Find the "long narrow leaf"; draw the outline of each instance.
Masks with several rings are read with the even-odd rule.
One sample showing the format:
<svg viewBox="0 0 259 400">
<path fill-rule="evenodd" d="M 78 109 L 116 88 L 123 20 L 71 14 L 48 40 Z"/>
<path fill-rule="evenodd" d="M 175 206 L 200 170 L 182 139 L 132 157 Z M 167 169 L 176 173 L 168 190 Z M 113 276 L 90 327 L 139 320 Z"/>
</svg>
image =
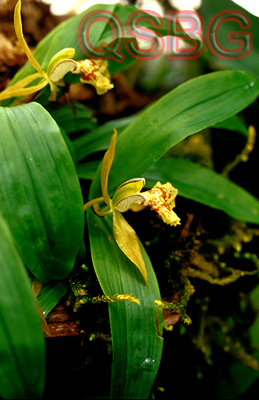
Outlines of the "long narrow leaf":
<svg viewBox="0 0 259 400">
<path fill-rule="evenodd" d="M 179 195 L 196 201 L 214 208 L 222 210 L 232 217 L 239 220 L 259 224 L 259 201 L 249 193 L 234 183 L 218 174 L 214 171 L 186 160 L 176 159 L 172 159 L 161 160 L 150 168 L 144 175 L 147 181 L 147 186 L 153 187 L 157 181 L 165 182 L 170 181 L 179 191 Z"/>
<path fill-rule="evenodd" d="M 121 182 L 131 178 L 140 176 L 156 162 L 173 146 L 188 136 L 224 120 L 237 113 L 254 101 L 259 93 L 259 81 L 252 75 L 238 71 L 220 71 L 201 76 L 188 81 L 174 89 L 145 111 L 122 132 L 117 142 L 115 159 L 111 170 L 109 191 L 110 195 Z M 99 183 L 97 179 L 93 182 L 97 189 Z"/>
<path fill-rule="evenodd" d="M 112 381 L 112 398 L 137 399 L 148 398 L 160 363 L 163 341 L 157 334 L 157 330 L 155 326 L 156 314 L 155 300 L 160 298 L 159 290 L 155 275 L 148 257 L 142 246 L 142 252 L 148 274 L 149 284 L 146 288 L 142 276 L 138 270 L 121 251 L 114 240 L 112 226 L 112 218 L 106 217 L 102 219 L 96 216 L 90 208 L 87 214 L 92 257 L 97 276 L 105 295 L 123 294 L 127 293 L 137 297 L 140 301 L 140 306 L 127 301 L 110 303 L 109 308 L 113 348 Z M 161 327 L 161 314 L 158 318 Z"/>
<path fill-rule="evenodd" d="M 47 110 L 55 120 L 60 127 L 61 127 L 69 134 L 81 131 L 85 131 L 86 132 L 94 129 L 97 127 L 97 123 L 93 120 L 92 116 L 92 112 L 81 104 L 74 101 L 71 105 L 63 104 L 61 107 L 55 108 L 48 107 Z"/>
<path fill-rule="evenodd" d="M 233 116 L 223 121 L 219 122 L 212 126 L 212 128 L 216 128 L 229 130 L 242 133 L 243 135 L 247 137 L 248 135 L 248 128 L 244 122 L 238 117 L 237 116 Z"/>
<path fill-rule="evenodd" d="M 22 399 L 35 398 L 41 398 L 43 394 L 45 375 L 45 347 L 43 334 L 41 328 L 41 324 L 27 273 L 13 240 L 11 233 L 6 223 L 0 214 L 0 396 L 4 398 Z"/>
<path fill-rule="evenodd" d="M 109 121 L 90 132 L 84 135 L 73 141 L 73 145 L 76 155 L 77 161 L 80 161 L 87 156 L 92 153 L 107 149 L 109 145 L 111 137 L 111 132 L 116 128 L 119 134 L 131 123 L 139 116 L 137 114 L 132 116 L 123 118 L 111 121 Z"/>
<path fill-rule="evenodd" d="M 244 46 L 244 53 L 233 52 L 232 56 L 236 56 L 241 55 L 236 59 L 232 59 L 226 60 L 226 54 L 222 53 L 220 49 L 216 50 L 217 55 L 212 53 L 211 48 L 213 45 L 213 38 L 211 47 L 207 41 L 208 49 L 208 55 L 213 61 L 214 65 L 220 65 L 221 68 L 236 69 L 240 69 L 252 74 L 259 79 L 258 62 L 259 64 L 259 31 L 258 26 L 259 18 L 248 11 L 245 7 L 245 2 L 242 7 L 231 0 L 203 0 L 199 12 L 204 22 L 204 32 L 208 32 L 210 39 L 214 29 L 217 29 L 215 25 L 211 25 L 209 32 L 208 30 L 208 26 L 218 13 L 218 18 L 222 18 L 223 23 L 218 20 L 217 27 L 220 25 L 220 29 L 216 34 L 217 39 L 222 47 L 231 51 L 238 49 L 237 43 L 231 39 L 232 35 L 237 31 L 241 31 L 240 36 L 241 42 L 246 43 Z M 245 54 L 251 49 L 253 50 L 249 55 Z M 240 25 L 241 17 L 242 19 L 242 29 Z M 248 26 L 248 21 L 250 21 L 252 25 Z M 248 37 L 249 33 L 251 37 L 249 41 Z M 222 14 L 223 10 L 226 12 Z M 217 18 L 213 21 L 216 22 Z M 227 54 L 229 57 L 230 53 Z"/>
</svg>

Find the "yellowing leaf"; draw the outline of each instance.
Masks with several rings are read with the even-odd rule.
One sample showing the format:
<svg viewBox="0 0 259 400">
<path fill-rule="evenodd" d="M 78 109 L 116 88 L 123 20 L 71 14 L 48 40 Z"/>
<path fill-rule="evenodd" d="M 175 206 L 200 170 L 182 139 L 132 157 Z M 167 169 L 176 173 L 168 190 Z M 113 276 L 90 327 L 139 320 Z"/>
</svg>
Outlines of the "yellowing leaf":
<svg viewBox="0 0 259 400">
<path fill-rule="evenodd" d="M 145 263 L 143 259 L 138 240 L 137 236 L 135 232 L 127 222 L 120 212 L 113 210 L 113 228 L 115 239 L 119 247 L 123 252 L 130 260 L 133 264 L 134 263 L 141 273 L 144 279 L 147 287 L 148 283 L 148 278 Z"/>
<path fill-rule="evenodd" d="M 110 206 L 111 199 L 110 198 L 107 190 L 108 186 L 108 180 L 109 174 L 113 161 L 115 154 L 115 148 L 116 144 L 117 132 L 114 128 L 114 132 L 110 142 L 109 148 L 108 149 L 104 156 L 102 165 L 101 174 L 101 186 L 104 199 L 105 203 Z"/>
<path fill-rule="evenodd" d="M 32 284 L 32 290 L 35 297 L 36 299 L 39 294 L 40 290 L 42 289 L 43 283 L 36 278 L 34 278 Z"/>
<path fill-rule="evenodd" d="M 39 294 L 42 288 L 43 284 L 39 280 L 35 278 L 32 283 L 32 290 L 35 300 L 39 315 L 41 319 L 42 323 L 42 328 L 46 335 L 51 336 L 51 334 L 47 323 L 41 307 L 37 299 L 37 297 Z"/>
</svg>

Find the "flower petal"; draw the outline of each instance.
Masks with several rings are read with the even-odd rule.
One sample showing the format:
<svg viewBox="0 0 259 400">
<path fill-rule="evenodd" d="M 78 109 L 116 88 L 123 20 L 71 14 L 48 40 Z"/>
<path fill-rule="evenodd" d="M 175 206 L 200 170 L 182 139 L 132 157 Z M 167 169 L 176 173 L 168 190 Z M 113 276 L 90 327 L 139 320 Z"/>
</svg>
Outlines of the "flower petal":
<svg viewBox="0 0 259 400">
<path fill-rule="evenodd" d="M 13 97 L 17 97 L 15 93 L 14 95 L 15 90 L 19 89 L 24 88 L 29 84 L 35 80 L 42 77 L 37 71 L 37 73 L 35 73 L 26 77 L 14 84 L 5 88 L 0 94 L 0 101 L 4 100 L 5 99 Z"/>
<path fill-rule="evenodd" d="M 134 203 L 134 205 L 137 204 L 141 206 L 147 206 L 148 204 L 145 198 L 145 197 L 142 196 L 141 193 L 136 193 L 138 194 L 135 194 L 124 197 L 120 200 L 114 205 L 114 208 L 120 212 L 125 212 L 129 210 L 132 206 Z"/>
<path fill-rule="evenodd" d="M 47 74 L 49 77 L 53 69 L 59 62 L 70 59 L 73 59 L 75 54 L 75 49 L 73 48 L 65 48 L 60 51 L 53 56 L 50 61 L 47 68 Z"/>
<path fill-rule="evenodd" d="M 172 226 L 176 226 L 176 225 L 180 224 L 180 219 L 172 209 L 175 207 L 175 198 L 179 191 L 171 185 L 172 184 L 168 182 L 162 185 L 160 182 L 157 182 L 155 186 L 151 190 L 141 193 L 146 200 L 148 204 L 153 210 L 157 211 L 162 218 L 164 222 Z"/>
<path fill-rule="evenodd" d="M 132 263 L 136 265 L 145 280 L 146 286 L 148 285 L 148 278 L 145 264 L 140 248 L 138 238 L 135 232 L 125 219 L 120 212 L 114 210 L 113 215 L 113 228 L 115 239 L 119 247 Z"/>
<path fill-rule="evenodd" d="M 42 77 L 45 77 L 46 75 L 44 71 L 33 55 L 26 42 L 23 35 L 22 25 L 21 16 L 21 0 L 18 0 L 14 13 L 14 25 L 16 34 L 19 42 L 24 51 L 28 58 L 28 59 L 33 67 L 40 73 Z"/>
<path fill-rule="evenodd" d="M 54 66 L 49 75 L 52 82 L 57 82 L 63 79 L 64 76 L 69 72 L 71 72 L 75 70 L 77 66 L 76 62 L 74 60 L 66 59 L 59 62 Z"/>
<path fill-rule="evenodd" d="M 108 149 L 104 156 L 101 171 L 101 184 L 102 192 L 105 203 L 109 206 L 111 205 L 111 200 L 110 198 L 107 190 L 108 186 L 108 180 L 109 174 L 113 161 L 115 154 L 115 150 L 117 134 L 117 130 L 115 128 Z"/>
<path fill-rule="evenodd" d="M 143 178 L 135 178 L 125 182 L 117 188 L 114 195 L 112 201 L 114 206 L 115 205 L 122 199 L 127 196 L 129 196 L 138 193 L 142 189 L 145 184 L 145 179 Z"/>
<path fill-rule="evenodd" d="M 97 94 L 100 95 L 104 94 L 115 86 L 110 82 L 110 75 L 108 69 L 108 62 L 105 60 L 96 60 L 84 59 L 86 60 L 81 60 L 77 62 L 77 69 L 73 73 L 77 74 L 81 73 L 83 77 L 79 80 L 83 83 L 87 83 L 93 85 L 96 89 Z"/>
<path fill-rule="evenodd" d="M 40 90 L 44 88 L 48 83 L 48 82 L 44 80 L 38 84 L 37 85 L 26 88 L 20 87 L 18 85 L 14 85 L 9 87 L 0 94 L 0 101 L 2 101 L 9 98 L 16 97 L 22 97 L 27 96 Z"/>
</svg>

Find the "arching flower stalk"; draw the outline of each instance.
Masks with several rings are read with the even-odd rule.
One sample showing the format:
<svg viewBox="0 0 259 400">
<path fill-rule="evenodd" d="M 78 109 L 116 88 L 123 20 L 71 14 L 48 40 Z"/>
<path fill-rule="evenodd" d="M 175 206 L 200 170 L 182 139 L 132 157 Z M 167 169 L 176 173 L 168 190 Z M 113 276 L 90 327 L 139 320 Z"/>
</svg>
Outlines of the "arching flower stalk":
<svg viewBox="0 0 259 400">
<path fill-rule="evenodd" d="M 75 48 L 66 48 L 60 51 L 51 59 L 45 72 L 32 53 L 27 44 L 23 35 L 21 15 L 21 0 L 18 0 L 14 13 L 14 25 L 17 38 L 28 59 L 37 72 L 28 76 L 27 77 L 8 87 L 0 94 L 0 101 L 10 98 L 27 96 L 36 92 L 44 88 L 45 86 L 50 85 L 50 92 L 49 101 L 56 101 L 58 90 L 59 92 L 58 86 L 65 86 L 63 79 L 68 72 L 75 74 L 82 74 L 80 81 L 83 83 L 87 83 L 92 85 L 96 88 L 97 94 L 101 95 L 113 88 L 113 84 L 110 83 L 110 75 L 108 71 L 108 62 L 100 60 L 89 60 L 89 59 L 77 61 L 73 60 L 75 53 Z M 30 84 L 40 78 L 40 82 L 33 86 L 27 87 Z"/>
<path fill-rule="evenodd" d="M 92 206 L 96 214 L 102 217 L 113 213 L 113 231 L 116 242 L 125 255 L 135 264 L 140 271 L 145 281 L 148 286 L 148 276 L 136 233 L 125 219 L 121 213 L 125 212 L 129 210 L 138 211 L 148 206 L 157 212 L 162 218 L 164 222 L 172 226 L 180 225 L 180 220 L 172 209 L 175 207 L 175 198 L 178 192 L 169 182 L 163 185 L 159 182 L 150 190 L 144 192 L 140 192 L 145 184 L 145 178 L 137 178 L 129 180 L 125 182 L 117 188 L 112 199 L 110 197 L 108 193 L 108 180 L 109 174 L 115 154 L 115 149 L 117 134 L 115 129 L 109 147 L 103 159 L 101 174 L 101 179 L 102 197 L 90 201 L 84 205 L 85 210 Z M 103 201 L 108 206 L 101 210 L 99 203 Z"/>
</svg>

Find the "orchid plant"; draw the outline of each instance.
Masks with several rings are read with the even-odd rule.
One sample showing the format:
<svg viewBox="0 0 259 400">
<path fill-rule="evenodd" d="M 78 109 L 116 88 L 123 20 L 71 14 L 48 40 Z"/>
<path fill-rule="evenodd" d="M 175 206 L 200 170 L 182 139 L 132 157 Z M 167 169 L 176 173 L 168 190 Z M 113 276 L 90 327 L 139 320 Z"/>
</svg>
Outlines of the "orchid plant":
<svg viewBox="0 0 259 400">
<path fill-rule="evenodd" d="M 159 182 L 150 190 L 144 192 L 140 192 L 145 184 L 145 178 L 135 178 L 122 183 L 116 190 L 112 199 L 108 195 L 108 180 L 111 167 L 114 159 L 117 134 L 117 131 L 115 130 L 111 139 L 109 147 L 103 159 L 101 174 L 101 179 L 102 197 L 92 200 L 85 204 L 84 208 L 85 210 L 92 206 L 98 216 L 103 217 L 112 213 L 113 215 L 113 230 L 115 239 L 119 247 L 129 259 L 140 271 L 145 281 L 148 286 L 148 278 L 144 261 L 141 252 L 138 239 L 135 232 L 125 219 L 121 213 L 128 211 L 128 210 L 139 211 L 147 206 L 156 211 L 160 214 L 164 222 L 172 226 L 180 225 L 180 220 L 173 210 L 175 206 L 175 198 L 178 192 L 169 182 L 163 185 Z M 101 210 L 98 203 L 104 201 L 108 209 Z"/>
<path fill-rule="evenodd" d="M 169 150 L 191 135 L 218 125 L 218 129 L 232 129 L 246 138 L 247 144 L 242 153 L 225 169 L 225 177 L 240 162 L 246 161 L 255 144 L 255 129 L 240 121 L 235 115 L 252 103 L 259 96 L 259 80 L 249 72 L 228 70 L 215 72 L 193 78 L 171 90 L 139 114 L 114 120 L 101 124 L 86 105 L 61 95 L 59 88 L 71 82 L 92 85 L 98 95 L 103 95 L 114 87 L 112 82 L 114 74 L 134 67 L 134 60 L 127 52 L 127 40 L 136 43 L 131 37 L 128 21 L 140 11 L 133 5 L 95 5 L 82 13 L 62 23 L 31 52 L 24 38 L 21 15 L 21 0 L 18 0 L 14 12 L 14 25 L 17 38 L 27 57 L 28 61 L 0 94 L 0 180 L 0 353 L 5 355 L 0 364 L 0 398 L 41 398 L 44 392 L 45 372 L 45 344 L 41 327 L 49 334 L 45 319 L 48 314 L 68 291 L 68 280 L 71 292 L 77 299 L 74 311 L 88 303 L 108 302 L 113 356 L 111 387 L 111 398 L 149 398 L 158 369 L 163 347 L 163 322 L 162 309 L 177 311 L 183 323 L 192 323 L 185 311 L 194 287 L 188 277 L 202 277 L 213 283 L 226 284 L 243 275 L 258 275 L 258 269 L 242 271 L 225 266 L 223 281 L 216 270 L 215 278 L 209 274 L 208 263 L 204 262 L 206 272 L 184 266 L 182 270 L 177 254 L 170 250 L 184 287 L 179 293 L 179 301 L 167 302 L 162 300 L 155 270 L 165 265 L 152 265 L 148 253 L 148 246 L 144 246 L 124 216 L 127 211 L 138 212 L 149 206 L 166 225 L 169 235 L 177 235 L 180 219 L 174 211 L 177 194 L 221 211 L 233 219 L 259 224 L 259 201 L 245 190 L 213 170 L 184 159 L 173 158 Z M 78 44 L 78 30 L 85 16 L 98 14 L 100 10 L 106 13 L 108 21 L 101 18 L 89 30 L 90 43 L 97 48 L 104 43 L 112 49 L 114 37 L 109 18 L 115 15 L 120 18 L 123 28 L 120 39 L 126 43 L 120 50 L 125 55 L 121 63 L 114 60 L 88 59 Z M 154 13 L 147 13 L 140 28 L 153 28 L 160 37 L 166 35 L 165 20 L 161 19 L 161 25 L 154 27 Z M 103 295 L 91 295 L 91 281 L 86 274 L 90 271 L 98 279 Z M 29 97 L 49 86 L 50 93 L 48 100 L 44 96 Z M 177 22 L 169 34 L 180 36 Z M 83 271 L 87 276 L 83 282 L 76 277 Z M 236 250 L 244 259 L 248 256 L 237 246 Z M 183 238 L 189 221 L 189 217 L 181 232 Z M 84 255 L 87 248 L 92 261 Z M 258 258 L 250 259 L 256 264 Z M 94 155 L 92 162 L 87 158 Z"/>
<path fill-rule="evenodd" d="M 49 101 L 56 101 L 58 90 L 59 92 L 58 86 L 65 86 L 63 79 L 68 72 L 72 72 L 74 74 L 82 74 L 80 81 L 83 83 L 87 83 L 92 85 L 96 88 L 97 94 L 101 95 L 113 88 L 113 84 L 110 83 L 110 75 L 107 68 L 109 62 L 100 60 L 89 60 L 89 59 L 77 61 L 73 60 L 75 53 L 75 48 L 65 48 L 61 50 L 53 56 L 48 65 L 46 73 L 42 68 L 30 50 L 24 38 L 22 26 L 21 13 L 21 0 L 18 0 L 14 13 L 14 25 L 17 38 L 22 48 L 27 56 L 30 63 L 35 68 L 37 72 L 26 77 L 15 84 L 5 89 L 0 95 L 0 101 L 14 97 L 28 96 L 39 91 L 48 85 L 50 86 L 50 92 Z M 36 80 L 40 78 L 40 82 L 33 86 L 27 87 L 30 84 Z"/>
</svg>

